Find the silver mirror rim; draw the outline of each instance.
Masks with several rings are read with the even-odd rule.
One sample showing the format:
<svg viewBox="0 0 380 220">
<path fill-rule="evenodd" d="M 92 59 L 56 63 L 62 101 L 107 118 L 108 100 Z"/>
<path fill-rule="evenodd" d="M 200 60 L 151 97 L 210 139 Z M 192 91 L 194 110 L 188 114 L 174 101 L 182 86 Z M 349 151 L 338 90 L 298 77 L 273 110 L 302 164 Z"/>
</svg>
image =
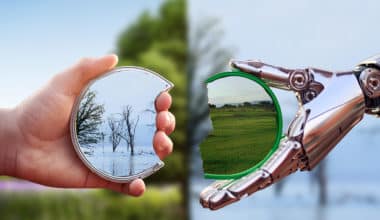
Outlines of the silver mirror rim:
<svg viewBox="0 0 380 220">
<path fill-rule="evenodd" d="M 174 86 L 174 84 L 159 74 L 151 70 L 142 67 L 136 66 L 121 66 L 113 69 L 99 77 L 96 78 L 90 81 L 87 86 L 83 88 L 80 94 L 76 99 L 72 111 L 70 121 L 70 128 L 71 140 L 75 150 L 80 159 L 92 172 L 101 177 L 109 181 L 119 183 L 125 183 L 130 182 L 136 179 L 143 179 L 151 175 L 156 172 L 160 169 L 165 165 L 163 161 L 159 161 L 156 165 L 139 173 L 133 175 L 120 177 L 111 175 L 103 171 L 98 169 L 92 165 L 81 150 L 80 147 L 77 136 L 76 127 L 76 117 L 79 109 L 80 103 L 85 94 L 91 86 L 96 82 L 110 75 L 123 71 L 138 70 L 147 72 L 157 77 L 162 80 L 169 85 L 168 88 L 162 91 L 163 92 L 171 90 Z"/>
</svg>

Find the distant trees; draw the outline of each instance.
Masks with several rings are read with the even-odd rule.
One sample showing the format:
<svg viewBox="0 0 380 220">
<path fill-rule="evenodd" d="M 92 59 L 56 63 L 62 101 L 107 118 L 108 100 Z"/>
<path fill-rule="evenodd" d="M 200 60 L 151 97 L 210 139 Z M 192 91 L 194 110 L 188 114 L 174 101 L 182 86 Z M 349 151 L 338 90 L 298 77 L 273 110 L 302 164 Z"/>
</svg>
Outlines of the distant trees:
<svg viewBox="0 0 380 220">
<path fill-rule="evenodd" d="M 152 128 L 153 129 L 155 129 L 155 119 L 156 113 L 154 105 L 155 105 L 154 101 L 152 101 L 152 102 L 148 104 L 148 107 L 142 112 L 146 115 L 143 117 L 147 118 L 148 117 L 150 118 L 150 122 L 149 122 L 146 124 L 145 125 Z"/>
<path fill-rule="evenodd" d="M 268 106 L 273 105 L 273 102 L 270 100 L 261 100 L 263 101 L 259 101 L 258 104 L 261 105 Z"/>
<path fill-rule="evenodd" d="M 262 101 L 258 101 L 250 102 L 246 101 L 242 103 L 226 103 L 219 107 L 217 108 L 232 108 L 249 107 L 256 107 L 269 108 L 273 108 L 274 110 L 274 105 L 272 101 L 268 100 L 260 100 Z M 216 108 L 216 105 L 214 104 L 210 104 L 210 103 L 208 104 L 209 108 Z"/>
<path fill-rule="evenodd" d="M 110 129 L 110 136 L 109 136 L 113 151 L 114 152 L 122 140 L 125 140 L 127 144 L 127 150 L 130 150 L 131 155 L 134 155 L 135 149 L 135 138 L 136 130 L 139 120 L 139 116 L 137 116 L 137 119 L 132 119 L 132 114 L 133 110 L 131 105 L 126 105 L 128 106 L 123 107 L 122 113 L 118 114 L 121 117 L 115 118 L 117 117 L 112 116 L 108 118 L 108 125 Z"/>
<path fill-rule="evenodd" d="M 229 104 L 225 104 L 221 107 L 224 108 L 233 108 L 238 106 L 230 104 Z"/>
<path fill-rule="evenodd" d="M 96 103 L 96 93 L 93 91 L 88 91 L 84 96 L 80 104 L 79 110 L 77 114 L 76 128 L 77 132 L 78 141 L 80 144 L 82 146 L 90 148 L 94 144 L 98 143 L 102 139 L 102 135 L 98 127 L 102 124 L 103 120 L 102 121 L 103 114 L 105 110 L 104 105 Z"/>
<path fill-rule="evenodd" d="M 103 153 L 104 151 L 104 141 L 107 134 L 101 131 L 99 127 L 103 122 L 103 115 L 105 111 L 104 105 L 96 103 L 96 91 L 88 91 L 84 96 L 80 104 L 79 110 L 77 114 L 77 122 L 76 126 L 77 130 L 78 141 L 82 148 L 83 147 L 91 150 L 85 153 L 91 154 L 93 152 L 92 148 L 95 143 L 103 142 Z M 108 127 L 110 128 L 109 139 L 114 153 L 122 140 L 125 140 L 127 144 L 127 148 L 133 156 L 135 152 L 135 138 L 136 130 L 139 120 L 139 115 L 136 119 L 132 119 L 132 114 L 133 110 L 131 105 L 124 106 L 119 116 L 120 117 L 111 116 L 107 118 Z"/>
<path fill-rule="evenodd" d="M 120 144 L 121 138 L 120 134 L 122 130 L 122 123 L 118 120 L 111 116 L 111 117 L 108 118 L 108 125 L 110 129 L 111 132 L 109 138 L 112 145 L 113 152 L 115 152 L 116 149 L 119 144 Z"/>
<path fill-rule="evenodd" d="M 130 149 L 131 155 L 134 155 L 135 139 L 135 134 L 137 125 L 139 120 L 139 115 L 136 120 L 134 120 L 130 117 L 132 117 L 132 106 L 128 105 L 124 107 L 122 113 L 122 121 L 124 133 L 123 131 L 120 135 L 127 143 L 128 148 Z"/>
<path fill-rule="evenodd" d="M 214 104 L 209 103 L 209 105 L 208 103 L 209 108 L 216 108 L 216 105 Z"/>
</svg>

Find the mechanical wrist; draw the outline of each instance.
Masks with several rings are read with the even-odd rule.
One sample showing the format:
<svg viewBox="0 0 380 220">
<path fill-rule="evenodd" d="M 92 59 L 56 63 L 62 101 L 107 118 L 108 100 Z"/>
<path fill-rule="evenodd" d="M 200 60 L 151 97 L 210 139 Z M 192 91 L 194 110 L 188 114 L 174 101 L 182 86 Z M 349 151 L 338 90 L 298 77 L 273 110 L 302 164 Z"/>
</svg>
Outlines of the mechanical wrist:
<svg viewBox="0 0 380 220">
<path fill-rule="evenodd" d="M 355 70 L 356 76 L 362 89 L 365 96 L 365 104 L 366 108 L 365 112 L 369 114 L 374 114 L 372 115 L 380 116 L 380 55 L 376 55 L 378 56 L 371 57 L 363 61 L 359 64 Z"/>
</svg>

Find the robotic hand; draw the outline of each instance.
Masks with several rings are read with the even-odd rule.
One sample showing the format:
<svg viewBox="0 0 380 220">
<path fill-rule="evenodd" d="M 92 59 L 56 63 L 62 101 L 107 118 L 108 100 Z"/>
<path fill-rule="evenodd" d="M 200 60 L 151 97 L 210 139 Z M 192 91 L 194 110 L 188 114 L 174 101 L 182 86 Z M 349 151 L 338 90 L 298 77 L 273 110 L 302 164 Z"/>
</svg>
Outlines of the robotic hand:
<svg viewBox="0 0 380 220">
<path fill-rule="evenodd" d="M 299 108 L 295 118 L 291 123 L 285 136 L 281 141 L 279 146 L 271 158 L 264 163 L 261 168 L 239 179 L 217 181 L 204 189 L 200 195 L 200 201 L 203 207 L 215 210 L 237 201 L 258 191 L 265 188 L 298 170 L 309 171 L 313 169 L 363 117 L 364 113 L 380 116 L 380 54 L 362 61 L 354 70 L 346 72 L 332 72 L 315 68 L 297 69 L 288 69 L 271 65 L 258 61 L 244 61 L 232 60 L 230 64 L 232 68 L 251 74 L 262 79 L 270 86 L 277 88 L 294 91 L 299 103 Z"/>
</svg>

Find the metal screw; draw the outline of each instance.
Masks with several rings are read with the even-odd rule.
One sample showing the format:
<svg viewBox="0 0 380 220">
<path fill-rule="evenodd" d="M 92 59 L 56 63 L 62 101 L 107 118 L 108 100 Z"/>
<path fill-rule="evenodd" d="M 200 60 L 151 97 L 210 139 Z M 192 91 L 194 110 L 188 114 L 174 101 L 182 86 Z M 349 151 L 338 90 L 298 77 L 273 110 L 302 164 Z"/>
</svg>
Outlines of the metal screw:
<svg viewBox="0 0 380 220">
<path fill-rule="evenodd" d="M 309 79 L 309 75 L 304 71 L 300 70 L 297 70 L 292 73 L 291 72 L 290 81 L 290 85 L 292 88 L 293 89 L 297 91 L 300 91 L 306 88 L 308 84 Z"/>
</svg>

